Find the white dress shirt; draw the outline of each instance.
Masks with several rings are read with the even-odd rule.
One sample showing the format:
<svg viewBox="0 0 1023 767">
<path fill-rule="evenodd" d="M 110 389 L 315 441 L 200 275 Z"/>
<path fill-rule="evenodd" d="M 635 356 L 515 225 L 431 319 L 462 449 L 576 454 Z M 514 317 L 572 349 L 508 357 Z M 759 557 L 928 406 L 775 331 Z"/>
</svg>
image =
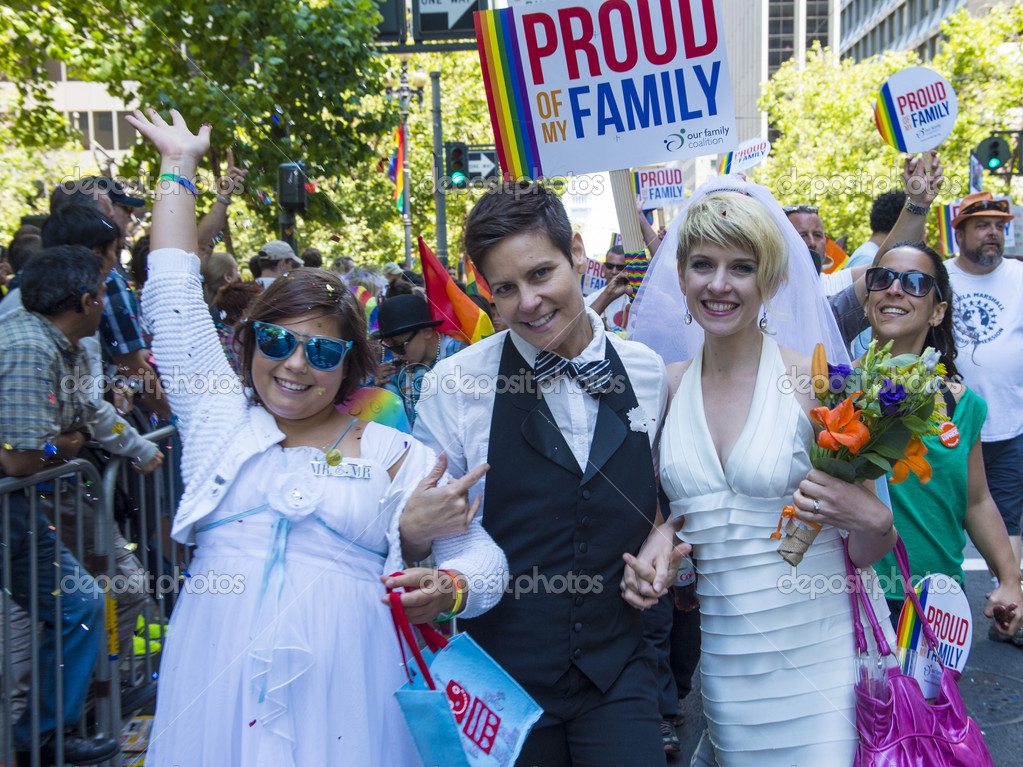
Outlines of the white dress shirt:
<svg viewBox="0 0 1023 767">
<path fill-rule="evenodd" d="M 481 341 L 440 363 L 423 378 L 423 390 L 418 404 L 414 436 L 438 452 L 446 452 L 448 459 L 448 472 L 457 478 L 487 460 L 495 392 L 523 385 L 526 373 L 531 370 L 539 350 L 511 331 L 504 331 Z M 606 332 L 598 314 L 586 309 L 595 336 L 582 353 L 570 361 L 577 364 L 604 359 L 605 339 L 610 341 L 626 369 L 638 403 L 638 412 L 629 411 L 630 428 L 647 432 L 656 465 L 656 444 L 664 414 L 667 396 L 666 371 L 660 356 L 641 343 L 620 339 L 616 334 Z M 589 454 L 599 407 L 598 399 L 584 391 L 572 380 L 562 376 L 539 387 L 558 427 L 584 472 Z M 514 345 L 529 367 L 509 380 L 499 381 L 498 375 L 505 339 L 509 332 Z M 470 490 L 470 497 L 484 494 L 486 476 Z"/>
</svg>

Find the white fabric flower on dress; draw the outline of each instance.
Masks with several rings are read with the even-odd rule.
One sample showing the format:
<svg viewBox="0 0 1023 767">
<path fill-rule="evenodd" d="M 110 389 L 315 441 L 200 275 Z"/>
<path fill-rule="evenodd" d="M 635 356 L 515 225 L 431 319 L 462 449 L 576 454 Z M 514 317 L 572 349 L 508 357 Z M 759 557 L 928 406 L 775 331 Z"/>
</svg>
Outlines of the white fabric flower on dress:
<svg viewBox="0 0 1023 767">
<path fill-rule="evenodd" d="M 649 433 L 651 427 L 654 419 L 650 418 L 641 406 L 636 406 L 627 413 L 630 423 L 631 430 L 637 432 Z"/>
<path fill-rule="evenodd" d="M 316 482 L 307 474 L 294 473 L 285 475 L 277 480 L 277 485 L 269 494 L 267 499 L 269 506 L 292 522 L 298 522 L 313 513 L 316 509 L 323 495 L 322 484 Z"/>
</svg>

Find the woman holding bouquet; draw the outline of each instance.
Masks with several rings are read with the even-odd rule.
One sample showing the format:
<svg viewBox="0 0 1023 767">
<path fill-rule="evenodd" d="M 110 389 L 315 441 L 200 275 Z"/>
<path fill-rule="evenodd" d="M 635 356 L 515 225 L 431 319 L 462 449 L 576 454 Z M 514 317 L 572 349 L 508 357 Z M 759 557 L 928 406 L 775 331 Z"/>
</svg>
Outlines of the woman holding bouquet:
<svg viewBox="0 0 1023 767">
<path fill-rule="evenodd" d="M 661 440 L 661 482 L 671 502 L 672 520 L 653 532 L 637 558 L 629 556 L 622 594 L 633 606 L 648 607 L 665 588 L 676 530 L 691 545 L 700 567 L 703 700 L 708 729 L 700 743 L 694 765 L 850 765 L 857 743 L 854 708 L 854 648 L 851 609 L 846 591 L 842 536 L 847 532 L 851 557 L 858 566 L 868 567 L 890 550 L 896 538 L 891 513 L 866 486 L 848 484 L 811 468 L 809 452 L 815 433 L 808 413 L 817 403 L 799 380 L 809 380 L 809 353 L 819 340 L 827 345 L 830 359 L 840 360 L 842 343 L 807 250 L 769 192 L 757 185 L 727 176 L 698 189 L 656 256 L 634 311 L 635 337 L 661 352 L 669 364 L 669 386 L 675 391 Z M 780 557 L 774 533 L 782 507 L 793 502 L 800 518 L 823 526 L 796 572 Z M 875 609 L 887 615 L 882 599 Z M 670 337 L 656 327 L 671 328 Z"/>
<path fill-rule="evenodd" d="M 1018 563 L 1014 559 L 1006 529 L 987 486 L 979 435 L 986 416 L 986 402 L 962 384 L 955 363 L 957 352 L 953 330 L 952 291 L 947 271 L 940 256 L 921 242 L 895 244 L 866 274 L 867 298 L 866 311 L 878 348 L 892 341 L 891 354 L 923 354 L 926 347 L 935 350 L 929 365 L 942 364 L 946 371 L 947 386 L 934 396 L 943 401 L 952 426 L 943 426 L 939 434 L 922 438 L 931 478 L 924 484 L 916 474 L 899 468 L 889 489 L 896 523 L 908 552 L 914 579 L 933 573 L 945 573 L 961 583 L 966 532 L 1000 582 L 989 596 L 984 614 L 994 618 L 994 631 L 1012 637 L 1023 623 L 1023 601 Z M 895 616 L 902 605 L 903 591 L 894 557 L 889 555 L 875 565 Z"/>
</svg>

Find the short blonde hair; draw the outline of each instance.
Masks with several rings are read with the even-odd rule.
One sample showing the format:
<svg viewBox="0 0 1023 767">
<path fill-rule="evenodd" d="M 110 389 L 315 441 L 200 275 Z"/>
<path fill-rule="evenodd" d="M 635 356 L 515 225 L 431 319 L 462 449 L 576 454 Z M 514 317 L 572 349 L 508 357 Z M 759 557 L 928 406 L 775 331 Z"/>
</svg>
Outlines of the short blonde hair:
<svg viewBox="0 0 1023 767">
<path fill-rule="evenodd" d="M 702 243 L 712 243 L 722 248 L 738 250 L 752 255 L 757 263 L 756 281 L 765 307 L 787 277 L 788 263 L 788 249 L 783 235 L 768 210 L 754 198 L 735 191 L 721 191 L 709 195 L 693 203 L 689 208 L 678 231 L 677 264 L 680 281 L 684 276 L 690 253 Z"/>
</svg>

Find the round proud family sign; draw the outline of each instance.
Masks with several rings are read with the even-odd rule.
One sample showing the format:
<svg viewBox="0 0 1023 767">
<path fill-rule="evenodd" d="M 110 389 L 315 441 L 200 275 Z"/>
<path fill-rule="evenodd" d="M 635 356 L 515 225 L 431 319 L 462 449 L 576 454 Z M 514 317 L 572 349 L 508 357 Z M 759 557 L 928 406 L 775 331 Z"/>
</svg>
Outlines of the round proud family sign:
<svg viewBox="0 0 1023 767">
<path fill-rule="evenodd" d="M 877 127 L 883 138 L 888 144 L 902 152 L 917 153 L 937 148 L 951 133 L 958 115 L 958 99 L 948 80 L 938 73 L 924 67 L 916 66 L 901 70 L 890 77 L 880 89 L 874 110 Z"/>
</svg>

